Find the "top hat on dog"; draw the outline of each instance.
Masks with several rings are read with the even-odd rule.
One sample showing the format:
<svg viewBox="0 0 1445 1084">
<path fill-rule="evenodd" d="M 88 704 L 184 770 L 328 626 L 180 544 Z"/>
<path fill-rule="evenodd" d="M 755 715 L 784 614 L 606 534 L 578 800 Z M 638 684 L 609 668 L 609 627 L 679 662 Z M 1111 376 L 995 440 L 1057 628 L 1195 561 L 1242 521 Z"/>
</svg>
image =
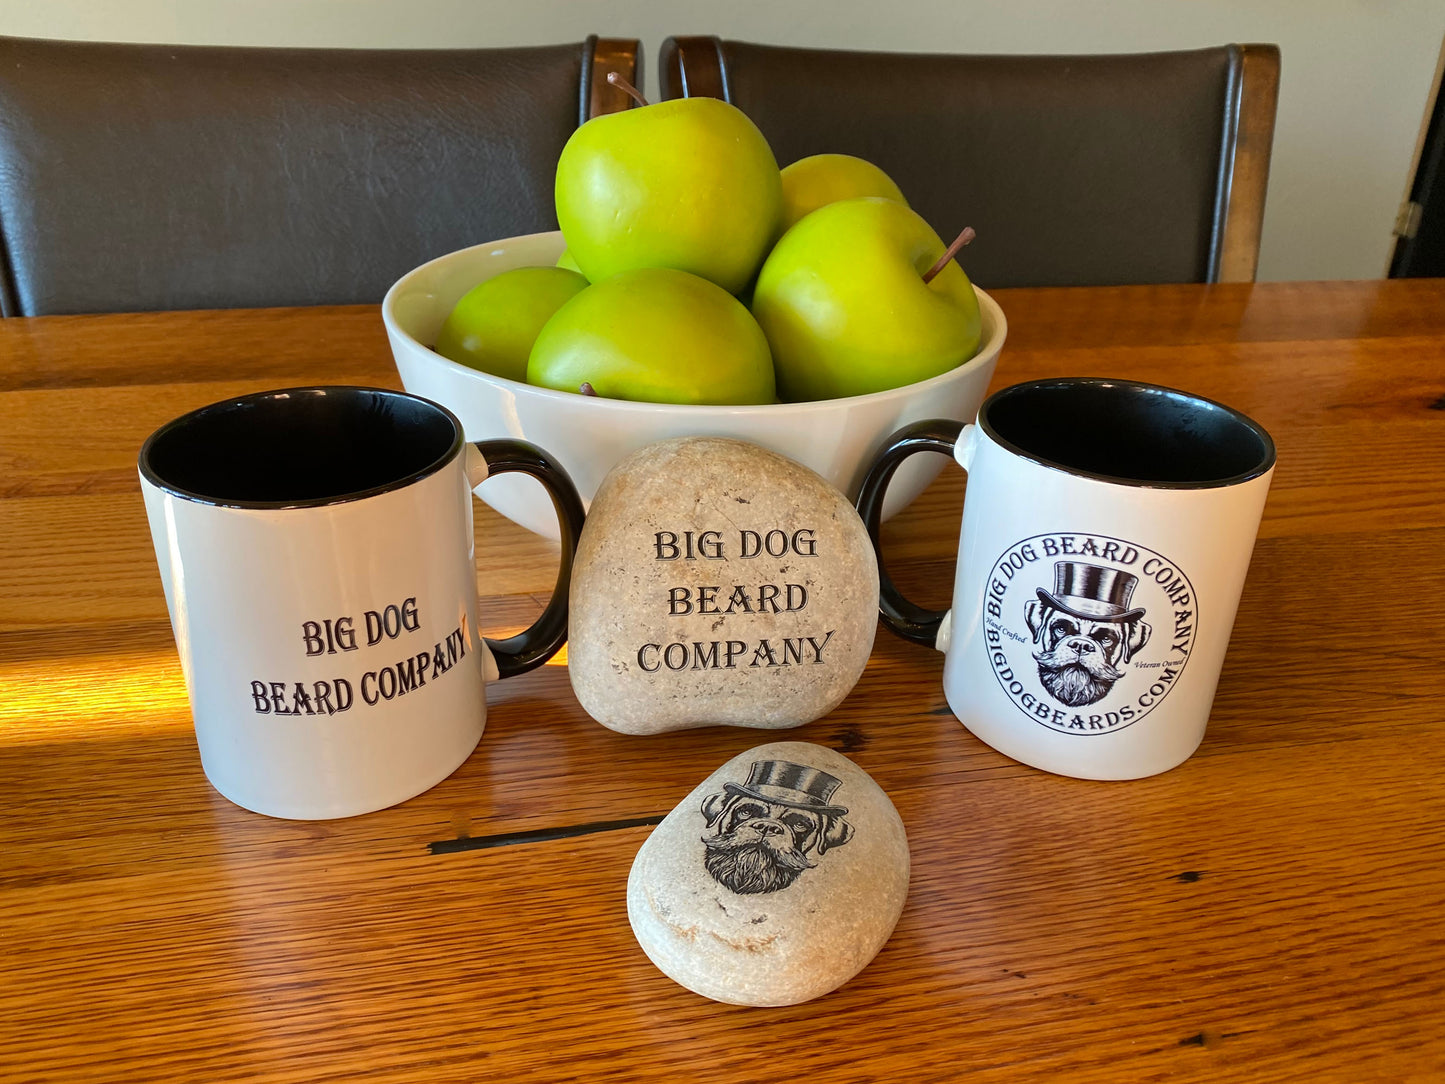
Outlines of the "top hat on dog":
<svg viewBox="0 0 1445 1084">
<path fill-rule="evenodd" d="M 1057 562 L 1054 567 L 1054 592 L 1050 593 L 1042 588 L 1035 588 L 1039 597 L 1054 608 L 1079 618 L 1096 621 L 1121 622 L 1135 619 L 1146 613 L 1143 608 L 1128 608 L 1137 580 L 1134 574 L 1081 562 Z"/>
<path fill-rule="evenodd" d="M 847 808 L 829 804 L 832 795 L 841 785 L 841 780 L 821 770 L 784 761 L 767 760 L 752 763 L 746 783 L 741 785 L 730 782 L 724 783 L 724 790 L 731 794 L 745 796 L 791 808 L 815 812 L 831 817 L 841 817 L 848 812 Z"/>
</svg>

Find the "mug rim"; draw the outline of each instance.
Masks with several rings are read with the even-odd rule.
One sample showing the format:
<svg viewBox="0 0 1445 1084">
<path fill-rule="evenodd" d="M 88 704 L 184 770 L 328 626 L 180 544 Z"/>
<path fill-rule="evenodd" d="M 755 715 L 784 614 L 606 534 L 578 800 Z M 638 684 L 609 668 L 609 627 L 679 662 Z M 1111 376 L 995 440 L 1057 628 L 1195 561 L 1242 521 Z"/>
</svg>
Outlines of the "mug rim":
<svg viewBox="0 0 1445 1084">
<path fill-rule="evenodd" d="M 267 390 L 222 399 L 187 412 L 161 425 L 144 441 L 138 454 L 138 467 L 143 480 L 166 493 L 191 502 L 216 507 L 252 510 L 308 509 L 356 502 L 405 488 L 438 472 L 457 457 L 465 441 L 464 431 L 460 421 L 449 409 L 429 399 L 404 391 L 360 385 L 318 384 Z M 155 445 L 167 435 L 183 427 L 203 420 L 203 416 L 254 402 L 299 395 L 326 395 L 340 393 L 354 395 L 358 393 L 409 401 L 444 418 L 452 428 L 452 439 L 446 451 L 427 464 L 403 476 L 379 485 L 325 497 L 279 500 L 252 500 L 217 497 L 193 491 L 163 479 L 150 461 Z"/>
<path fill-rule="evenodd" d="M 1237 409 L 1207 397 L 1172 387 L 1134 380 L 1102 377 L 1055 377 L 1022 382 L 999 390 L 988 396 L 979 408 L 977 424 L 993 442 L 1011 453 L 1037 464 L 1075 476 L 1116 485 L 1147 489 L 1194 490 L 1227 488 L 1253 480 L 1268 474 L 1276 464 L 1277 456 L 1273 439 L 1261 425 Z M 989 410 L 999 401 L 1032 390 L 1043 388 L 1080 386 L 1126 388 L 1133 391 L 1165 396 L 1222 412 L 1254 434 L 1261 442 L 1263 452 L 1258 463 L 1247 470 L 1227 477 L 1185 481 L 1132 478 L 1092 471 L 1050 459 L 1021 447 L 998 433 L 989 419 Z"/>
</svg>

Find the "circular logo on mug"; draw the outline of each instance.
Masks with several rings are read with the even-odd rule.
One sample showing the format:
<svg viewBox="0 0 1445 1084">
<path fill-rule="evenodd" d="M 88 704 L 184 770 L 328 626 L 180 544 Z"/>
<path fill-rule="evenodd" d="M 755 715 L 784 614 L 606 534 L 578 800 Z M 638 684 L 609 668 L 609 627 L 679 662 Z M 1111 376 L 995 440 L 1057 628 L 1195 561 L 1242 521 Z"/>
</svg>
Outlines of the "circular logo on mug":
<svg viewBox="0 0 1445 1084">
<path fill-rule="evenodd" d="M 1115 732 L 1144 718 L 1170 694 L 1187 664 L 1198 626 L 1198 604 L 1186 573 L 1164 555 L 1125 540 L 1100 535 L 1064 532 L 1033 536 L 1009 547 L 994 564 L 984 591 L 984 642 L 994 674 L 1014 706 L 1035 721 L 1056 731 L 1085 735 Z"/>
</svg>

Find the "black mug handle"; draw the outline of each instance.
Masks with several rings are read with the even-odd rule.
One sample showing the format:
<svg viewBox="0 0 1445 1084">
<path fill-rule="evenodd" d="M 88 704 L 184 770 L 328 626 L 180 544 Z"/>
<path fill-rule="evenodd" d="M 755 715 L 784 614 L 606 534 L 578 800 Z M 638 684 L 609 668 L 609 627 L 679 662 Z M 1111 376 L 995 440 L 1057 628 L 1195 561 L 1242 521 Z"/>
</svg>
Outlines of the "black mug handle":
<svg viewBox="0 0 1445 1084">
<path fill-rule="evenodd" d="M 542 665 L 558 651 L 567 640 L 570 581 L 574 555 L 586 516 L 579 494 L 564 468 L 546 452 L 528 442 L 504 438 L 474 442 L 473 446 L 482 456 L 488 466 L 488 477 L 509 472 L 520 472 L 536 478 L 547 490 L 558 515 L 561 550 L 559 571 L 551 600 L 535 623 L 523 632 L 502 640 L 486 639 L 486 644 L 494 657 L 500 678 L 521 674 Z"/>
<path fill-rule="evenodd" d="M 880 584 L 880 615 L 886 627 L 901 638 L 934 647 L 947 612 L 924 609 L 904 598 L 892 581 L 885 568 L 879 534 L 882 508 L 888 485 L 899 466 L 911 455 L 926 451 L 938 452 L 953 457 L 956 443 L 964 427 L 964 423 L 945 419 L 934 419 L 913 423 L 898 430 L 891 436 L 863 480 L 856 503 L 858 511 L 866 527 L 876 554 Z"/>
</svg>

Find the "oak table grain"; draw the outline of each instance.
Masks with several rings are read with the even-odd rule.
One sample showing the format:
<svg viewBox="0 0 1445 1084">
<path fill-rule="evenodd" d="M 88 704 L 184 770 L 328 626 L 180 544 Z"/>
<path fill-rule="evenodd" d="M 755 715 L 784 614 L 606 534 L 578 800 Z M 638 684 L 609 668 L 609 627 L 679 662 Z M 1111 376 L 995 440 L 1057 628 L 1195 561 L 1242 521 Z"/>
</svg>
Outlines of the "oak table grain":
<svg viewBox="0 0 1445 1084">
<path fill-rule="evenodd" d="M 651 824 L 718 765 L 769 735 L 723 727 L 637 739 L 608 732 L 578 709 L 561 661 L 492 687 L 489 728 L 473 757 L 434 790 L 390 810 L 338 822 L 284 822 L 244 812 L 212 792 L 201 771 L 136 480 L 135 453 L 149 431 L 180 412 L 239 392 L 320 382 L 399 386 L 375 307 L 9 319 L 0 323 L 0 1081 L 947 1081 L 1445 1081 L 1445 713 L 1440 618 L 1445 578 L 1445 281 L 999 291 L 1011 328 L 994 383 L 1065 374 L 1127 377 L 1184 387 L 1245 410 L 1275 435 L 1280 460 L 1205 742 L 1185 765 L 1152 779 L 1109 784 L 1054 777 L 1000 757 L 960 728 L 941 696 L 941 655 L 881 634 L 862 682 L 834 713 L 787 735 L 844 751 L 891 793 L 908 830 L 914 865 L 910 899 L 890 943 L 859 977 L 823 1000 L 787 1009 L 730 1008 L 697 998 L 656 972 L 633 941 L 624 911 L 626 873 Z M 531 621 L 555 577 L 556 550 L 477 504 L 484 631 L 504 634 Z M 946 601 L 965 480 L 952 468 L 884 531 L 891 571 L 920 602 Z"/>
</svg>

